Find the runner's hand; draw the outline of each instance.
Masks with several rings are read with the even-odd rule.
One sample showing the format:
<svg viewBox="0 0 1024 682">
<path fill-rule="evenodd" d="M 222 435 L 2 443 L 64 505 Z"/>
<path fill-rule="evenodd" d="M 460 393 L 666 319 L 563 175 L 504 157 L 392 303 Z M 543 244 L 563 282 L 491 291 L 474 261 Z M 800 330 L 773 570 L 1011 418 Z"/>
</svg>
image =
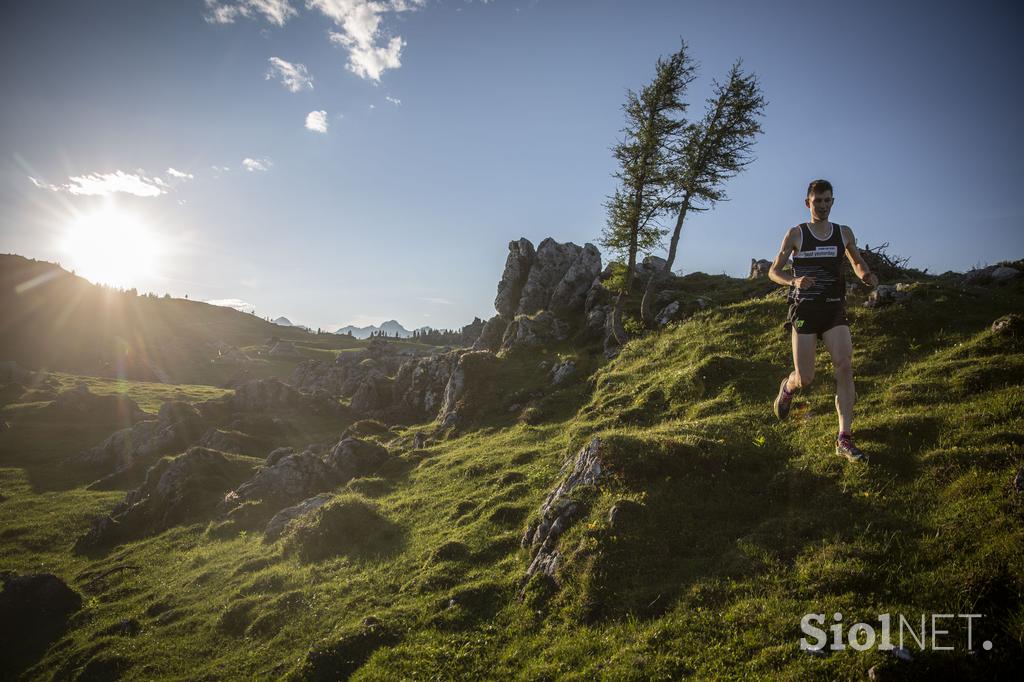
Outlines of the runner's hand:
<svg viewBox="0 0 1024 682">
<path fill-rule="evenodd" d="M 797 289 L 808 289 L 814 286 L 815 282 L 815 278 L 810 276 L 802 276 L 794 279 L 793 283 Z"/>
<path fill-rule="evenodd" d="M 877 287 L 879 282 L 877 275 L 873 273 L 868 273 L 861 281 L 871 287 Z"/>
</svg>

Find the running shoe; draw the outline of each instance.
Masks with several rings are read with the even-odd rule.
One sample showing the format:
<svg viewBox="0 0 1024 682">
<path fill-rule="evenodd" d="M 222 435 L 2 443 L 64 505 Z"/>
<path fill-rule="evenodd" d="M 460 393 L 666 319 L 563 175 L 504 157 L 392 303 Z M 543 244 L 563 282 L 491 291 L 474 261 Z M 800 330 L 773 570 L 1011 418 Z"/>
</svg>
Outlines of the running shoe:
<svg viewBox="0 0 1024 682">
<path fill-rule="evenodd" d="M 867 463 L 869 457 L 852 443 L 852 438 L 850 434 L 842 433 L 836 438 L 836 454 L 844 457 L 851 462 Z"/>
<path fill-rule="evenodd" d="M 776 399 L 773 405 L 774 412 L 779 420 L 783 420 L 788 416 L 794 394 L 785 390 L 789 376 L 783 379 Z"/>
</svg>

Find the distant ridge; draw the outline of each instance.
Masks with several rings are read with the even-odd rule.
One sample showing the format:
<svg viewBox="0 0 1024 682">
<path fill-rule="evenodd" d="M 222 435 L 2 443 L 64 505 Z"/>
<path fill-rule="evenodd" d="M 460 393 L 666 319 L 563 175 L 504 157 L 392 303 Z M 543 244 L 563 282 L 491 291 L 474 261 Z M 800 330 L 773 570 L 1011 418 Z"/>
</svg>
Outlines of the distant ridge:
<svg viewBox="0 0 1024 682">
<path fill-rule="evenodd" d="M 273 324 L 281 326 L 294 326 L 292 322 L 287 318 L 282 316 L 273 320 Z"/>
<path fill-rule="evenodd" d="M 413 336 L 413 332 L 407 329 L 395 320 L 389 320 L 377 325 L 372 325 L 361 327 L 350 325 L 340 328 L 334 332 L 337 334 L 346 334 L 351 333 L 353 337 L 361 339 L 369 338 L 373 334 L 382 331 L 388 336 L 393 337 L 398 333 L 399 338 L 409 338 Z M 422 328 L 416 331 L 421 331 L 428 328 Z"/>
</svg>

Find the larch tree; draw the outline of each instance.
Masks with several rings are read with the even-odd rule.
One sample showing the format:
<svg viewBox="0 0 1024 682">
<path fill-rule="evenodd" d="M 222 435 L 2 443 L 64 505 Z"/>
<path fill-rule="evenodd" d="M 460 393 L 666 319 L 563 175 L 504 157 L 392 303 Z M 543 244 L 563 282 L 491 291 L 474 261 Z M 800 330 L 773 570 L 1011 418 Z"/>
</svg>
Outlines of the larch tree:
<svg viewBox="0 0 1024 682">
<path fill-rule="evenodd" d="M 622 141 L 613 147 L 613 154 L 619 166 L 614 175 L 618 182 L 615 192 L 606 202 L 607 222 L 600 241 L 603 246 L 626 257 L 625 279 L 618 292 L 612 312 L 610 325 L 617 342 L 624 343 L 628 337 L 622 322 L 624 305 L 633 285 L 634 273 L 638 252 L 647 252 L 659 243 L 665 232 L 658 219 L 677 210 L 679 186 L 674 165 L 675 151 L 682 145 L 686 130 L 684 93 L 695 77 L 696 67 L 687 53 L 687 47 L 684 41 L 678 51 L 666 59 L 658 58 L 654 80 L 636 93 L 629 89 L 623 109 L 626 119 Z"/>
<path fill-rule="evenodd" d="M 723 185 L 753 161 L 751 151 L 757 136 L 762 130 L 760 123 L 766 104 L 762 90 L 755 75 L 745 73 L 739 60 L 732 65 L 725 83 L 714 82 L 712 96 L 708 99 L 706 112 L 701 121 L 688 126 L 681 146 L 677 147 L 672 170 L 674 194 L 679 199 L 676 208 L 676 218 L 670 241 L 667 258 L 661 270 L 649 278 L 641 304 L 641 315 L 647 327 L 653 327 L 653 306 L 661 285 L 670 273 L 676 257 L 682 228 L 689 213 L 709 210 L 716 202 L 727 199 Z"/>
</svg>

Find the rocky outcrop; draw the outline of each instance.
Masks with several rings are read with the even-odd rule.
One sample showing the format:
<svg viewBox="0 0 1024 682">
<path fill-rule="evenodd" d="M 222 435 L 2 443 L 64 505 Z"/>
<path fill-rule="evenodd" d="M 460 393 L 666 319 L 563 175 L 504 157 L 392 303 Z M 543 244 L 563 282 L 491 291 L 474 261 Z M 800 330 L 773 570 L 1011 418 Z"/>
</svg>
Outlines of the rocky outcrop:
<svg viewBox="0 0 1024 682">
<path fill-rule="evenodd" d="M 286 382 L 300 391 L 305 392 L 323 391 L 333 396 L 339 397 L 344 395 L 342 389 L 348 376 L 348 368 L 339 364 L 316 360 L 306 360 L 297 365 Z"/>
<path fill-rule="evenodd" d="M 466 351 L 451 351 L 446 353 L 410 360 L 403 364 L 395 378 L 393 386 L 393 400 L 406 408 L 416 416 L 422 418 L 432 418 L 436 416 L 442 404 L 446 387 L 458 363 L 460 356 Z"/>
<path fill-rule="evenodd" d="M 358 415 L 369 416 L 389 405 L 392 399 L 392 392 L 389 379 L 379 370 L 374 369 L 365 373 L 351 399 L 350 404 L 352 411 Z"/>
<path fill-rule="evenodd" d="M 524 315 L 518 315 L 508 327 L 502 340 L 500 351 L 506 353 L 518 350 L 541 347 L 564 341 L 569 337 L 570 325 L 550 311 L 544 310 L 532 316 Z"/>
<path fill-rule="evenodd" d="M 390 459 L 390 455 L 384 447 L 371 442 L 349 437 L 341 440 L 325 458 L 325 462 L 333 471 L 337 484 L 344 484 L 353 478 L 370 475 L 377 471 L 382 465 Z"/>
<path fill-rule="evenodd" d="M 194 407 L 185 402 L 171 401 L 161 406 L 157 419 L 140 422 L 130 427 L 115 432 L 100 444 L 79 454 L 75 459 L 77 463 L 98 467 L 106 471 L 118 471 L 137 464 L 151 461 L 157 457 L 182 451 L 200 437 L 204 429 L 204 419 Z"/>
<path fill-rule="evenodd" d="M 864 304 L 866 307 L 873 308 L 883 307 L 895 303 L 901 303 L 909 299 L 912 295 L 912 284 L 902 283 L 894 285 L 879 285 L 872 290 Z"/>
<path fill-rule="evenodd" d="M 557 547 L 558 539 L 579 517 L 579 504 L 571 497 L 579 486 L 594 485 L 600 480 L 604 468 L 601 459 L 601 441 L 596 437 L 574 456 L 566 459 L 561 472 L 563 478 L 557 487 L 549 493 L 539 510 L 536 520 L 528 526 L 521 540 L 521 546 L 531 551 L 532 559 L 523 581 L 524 585 L 534 575 L 540 573 L 554 579 L 562 560 L 562 555 Z"/>
<path fill-rule="evenodd" d="M 748 279 L 767 278 L 772 262 L 768 260 L 762 259 L 751 259 L 751 265 Z"/>
<path fill-rule="evenodd" d="M 995 320 L 991 326 L 991 331 L 995 334 L 1002 336 L 1019 339 L 1024 338 L 1024 316 L 1017 313 L 1011 313 Z"/>
<path fill-rule="evenodd" d="M 548 237 L 541 242 L 537 249 L 535 258 L 523 287 L 515 315 L 531 315 L 542 310 L 556 310 L 561 314 L 581 309 L 588 289 L 601 270 L 600 254 L 593 245 L 587 244 L 584 248 L 572 243 L 559 243 Z"/>
<path fill-rule="evenodd" d="M 308 498 L 297 504 L 277 512 L 268 522 L 264 531 L 264 542 L 271 542 L 280 537 L 288 524 L 293 520 L 311 513 L 333 499 L 333 494 L 323 493 L 312 497 Z"/>
<path fill-rule="evenodd" d="M 1004 264 L 1002 265 L 995 265 L 971 270 L 964 274 L 962 278 L 963 283 L 969 285 L 978 285 L 997 284 L 1007 282 L 1015 279 L 1021 276 L 1022 272 L 1019 268 Z M 1020 261 L 1016 262 L 1019 266 Z"/>
<path fill-rule="evenodd" d="M 293 504 L 333 487 L 335 480 L 332 470 L 321 458 L 309 451 L 286 455 L 271 466 L 261 469 L 251 478 L 226 495 L 220 507 L 220 512 L 225 513 L 245 502 L 254 501 L 262 501 L 272 506 L 281 507 Z"/>
<path fill-rule="evenodd" d="M 74 388 L 59 393 L 49 406 L 43 407 L 43 413 L 50 419 L 65 421 L 116 422 L 126 424 L 130 424 L 152 417 L 140 409 L 134 400 L 124 395 L 94 395 L 85 384 L 80 384 Z"/>
<path fill-rule="evenodd" d="M 524 237 L 516 241 L 509 242 L 509 253 L 506 260 L 505 267 L 498 285 L 494 305 L 497 312 L 506 318 L 510 318 L 519 312 L 520 300 L 526 283 L 537 254 L 531 242 Z"/>
<path fill-rule="evenodd" d="M 552 384 L 557 385 L 565 381 L 576 372 L 576 364 L 571 360 L 566 360 L 553 366 L 550 373 Z"/>
<path fill-rule="evenodd" d="M 262 457 L 267 451 L 268 444 L 262 439 L 237 431 L 230 431 L 211 427 L 202 437 L 199 442 L 200 446 L 228 453 L 233 453 L 256 457 Z"/>
<path fill-rule="evenodd" d="M 677 301 L 673 301 L 668 304 L 656 315 L 655 320 L 656 324 L 660 327 L 664 327 L 672 322 L 681 318 L 681 304 Z"/>
<path fill-rule="evenodd" d="M 502 339 L 508 327 L 510 320 L 502 315 L 498 314 L 491 318 L 485 323 L 480 335 L 471 348 L 476 351 L 483 350 L 494 352 L 499 350 Z"/>
<path fill-rule="evenodd" d="M 92 548 L 116 543 L 148 533 L 157 532 L 181 523 L 196 520 L 213 511 L 224 495 L 248 477 L 254 469 L 252 463 L 240 459 L 232 460 L 219 451 L 196 446 L 176 458 L 162 460 L 149 469 L 143 485 L 128 493 L 109 515 L 95 520 L 90 530 L 75 543 L 75 551 L 82 552 Z"/>
<path fill-rule="evenodd" d="M 493 387 L 489 385 L 499 361 L 495 355 L 488 351 L 471 351 L 462 355 L 446 386 L 441 406 L 437 418 L 443 430 L 457 425 L 461 417 L 465 416 L 483 401 L 480 396 Z"/>
</svg>

